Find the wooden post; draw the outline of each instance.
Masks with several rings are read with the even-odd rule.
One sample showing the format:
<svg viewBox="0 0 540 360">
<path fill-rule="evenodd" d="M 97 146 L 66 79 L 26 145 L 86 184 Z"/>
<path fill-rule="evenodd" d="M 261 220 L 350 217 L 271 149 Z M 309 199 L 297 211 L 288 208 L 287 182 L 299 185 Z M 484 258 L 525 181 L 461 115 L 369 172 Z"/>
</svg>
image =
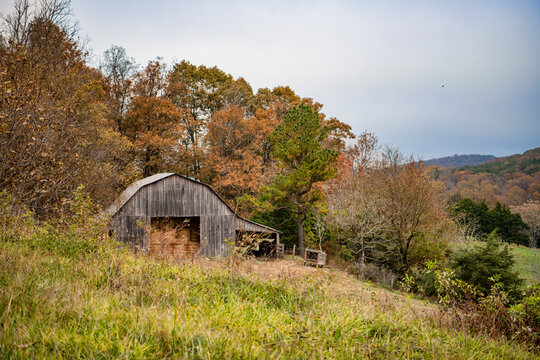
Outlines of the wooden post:
<svg viewBox="0 0 540 360">
<path fill-rule="evenodd" d="M 293 261 L 295 256 L 295 251 L 296 245 L 294 245 L 293 248 Z"/>
</svg>

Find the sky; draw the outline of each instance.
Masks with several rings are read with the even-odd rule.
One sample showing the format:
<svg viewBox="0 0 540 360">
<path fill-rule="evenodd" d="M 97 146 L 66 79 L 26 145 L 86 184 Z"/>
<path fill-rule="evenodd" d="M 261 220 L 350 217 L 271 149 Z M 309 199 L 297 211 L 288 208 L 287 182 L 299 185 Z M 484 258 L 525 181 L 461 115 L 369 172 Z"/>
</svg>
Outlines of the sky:
<svg viewBox="0 0 540 360">
<path fill-rule="evenodd" d="M 169 64 L 185 59 L 196 65 L 216 66 L 235 77 L 244 77 L 254 89 L 288 85 L 301 97 L 310 97 L 324 105 L 323 112 L 350 125 L 356 134 L 365 130 L 375 133 L 381 144 L 391 144 L 407 154 L 423 159 L 460 154 L 488 154 L 503 156 L 522 152 L 540 145 L 540 1 L 436 1 L 260 1 L 72 0 L 72 8 L 83 35 L 89 38 L 95 62 L 112 44 L 122 46 L 141 66 L 160 55 Z M 9 9 L 10 0 L 1 0 L 0 12 Z"/>
</svg>

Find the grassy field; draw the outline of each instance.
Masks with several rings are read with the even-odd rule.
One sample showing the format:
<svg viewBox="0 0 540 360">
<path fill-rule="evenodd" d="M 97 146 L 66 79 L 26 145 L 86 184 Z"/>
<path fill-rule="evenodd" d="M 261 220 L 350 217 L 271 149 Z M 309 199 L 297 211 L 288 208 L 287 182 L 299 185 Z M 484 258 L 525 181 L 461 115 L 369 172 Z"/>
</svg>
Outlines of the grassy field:
<svg viewBox="0 0 540 360">
<path fill-rule="evenodd" d="M 540 282 L 540 249 L 534 249 L 522 246 L 512 245 L 510 247 L 515 260 L 516 261 L 515 266 L 523 279 L 529 284 Z"/>
<path fill-rule="evenodd" d="M 49 227 L 35 229 L 22 236 L 3 236 L 0 245 L 0 358 L 86 358 L 90 359 L 127 358 L 259 359 L 270 358 L 312 359 L 391 358 L 424 359 L 534 359 L 539 355 L 512 341 L 471 334 L 446 326 L 438 306 L 369 285 L 337 270 L 307 268 L 292 260 L 268 261 L 202 260 L 180 264 L 173 264 L 134 254 L 109 241 L 81 237 L 76 230 L 61 234 Z"/>
</svg>

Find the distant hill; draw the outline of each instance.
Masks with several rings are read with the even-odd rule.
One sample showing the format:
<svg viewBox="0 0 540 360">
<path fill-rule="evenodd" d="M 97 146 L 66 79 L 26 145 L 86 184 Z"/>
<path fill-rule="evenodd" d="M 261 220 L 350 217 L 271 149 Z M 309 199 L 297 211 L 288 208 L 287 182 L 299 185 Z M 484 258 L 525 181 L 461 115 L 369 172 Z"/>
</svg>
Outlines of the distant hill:
<svg viewBox="0 0 540 360">
<path fill-rule="evenodd" d="M 509 205 L 519 205 L 531 200 L 540 201 L 540 147 L 526 151 L 522 154 L 518 154 L 493 159 L 474 166 L 456 166 L 447 165 L 443 162 L 435 163 L 439 160 L 459 158 L 462 156 L 456 156 L 426 161 L 425 163 L 432 168 L 435 178 L 445 183 L 449 196 L 455 199 L 467 197 L 477 201 L 484 201 L 492 207 L 497 201 Z M 461 155 L 465 157 L 469 156 L 488 157 L 484 155 Z"/>
<path fill-rule="evenodd" d="M 479 165 L 470 167 L 466 167 L 464 164 L 460 170 L 467 170 L 473 173 L 490 173 L 500 175 L 518 173 L 523 173 L 529 175 L 535 174 L 540 171 L 540 147 L 529 150 L 521 154 L 517 154 L 505 157 L 497 158 Z"/>
<path fill-rule="evenodd" d="M 450 169 L 467 166 L 473 166 L 485 163 L 492 160 L 496 159 L 496 157 L 492 155 L 466 154 L 462 155 L 456 155 L 427 160 L 423 162 L 427 166 L 440 166 L 445 168 Z"/>
</svg>

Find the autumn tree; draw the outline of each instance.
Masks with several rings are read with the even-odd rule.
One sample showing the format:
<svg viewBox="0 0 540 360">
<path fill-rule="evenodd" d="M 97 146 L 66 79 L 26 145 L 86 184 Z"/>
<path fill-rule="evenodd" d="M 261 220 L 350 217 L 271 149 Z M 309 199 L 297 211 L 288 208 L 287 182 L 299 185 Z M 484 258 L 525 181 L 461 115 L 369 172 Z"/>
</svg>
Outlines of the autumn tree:
<svg viewBox="0 0 540 360">
<path fill-rule="evenodd" d="M 5 189 L 40 215 L 47 216 L 55 209 L 60 209 L 64 199 L 79 185 L 83 184 L 102 203 L 107 202 L 119 185 L 118 174 L 126 164 L 122 160 L 130 144 L 113 129 L 103 110 L 107 99 L 100 73 L 86 66 L 83 53 L 65 21 L 67 1 L 41 3 L 42 7 L 16 13 L 3 34 L 8 41 L 0 47 L 0 152 L 4 155 L 0 167 L 0 189 Z"/>
<path fill-rule="evenodd" d="M 382 201 L 381 212 L 386 224 L 383 246 L 386 259 L 394 269 L 400 272 L 405 272 L 415 263 L 420 263 L 426 260 L 422 255 L 417 259 L 411 259 L 411 254 L 423 250 L 432 258 L 439 256 L 446 250 L 442 227 L 449 223 L 444 208 L 444 202 L 441 196 L 440 185 L 434 181 L 421 163 L 405 157 L 398 151 L 388 147 L 383 153 L 381 169 L 373 173 L 374 179 L 381 187 L 381 196 Z"/>
<path fill-rule="evenodd" d="M 340 155 L 338 169 L 338 176 L 326 185 L 328 208 L 326 219 L 331 225 L 337 237 L 343 241 L 348 250 L 355 254 L 355 260 L 359 263 L 360 276 L 364 278 L 364 266 L 366 259 L 366 249 L 374 251 L 374 245 L 380 237 L 386 226 L 385 219 L 382 215 L 382 207 L 381 188 L 371 173 L 378 170 L 372 161 L 376 154 L 377 139 L 372 133 L 363 132 L 358 138 L 356 143 L 348 148 L 346 152 Z"/>
<path fill-rule="evenodd" d="M 114 121 L 117 129 L 122 131 L 121 127 L 131 98 L 132 79 L 131 78 L 137 69 L 137 66 L 134 59 L 128 56 L 126 51 L 123 47 L 112 45 L 109 49 L 105 51 L 102 59 L 99 68 L 105 77 L 107 85 L 107 89 L 110 95 L 110 102 L 108 108 L 111 117 Z"/>
<path fill-rule="evenodd" d="M 3 37 L 16 45 L 24 46 L 28 45 L 31 29 L 31 25 L 36 19 L 40 19 L 45 22 L 53 24 L 57 27 L 69 38 L 75 41 L 78 29 L 77 25 L 72 19 L 71 0 L 42 0 L 38 2 L 31 2 L 27 0 L 15 0 L 13 4 L 13 12 L 6 14 L 2 14 L 3 26 L 4 32 Z"/>
<path fill-rule="evenodd" d="M 149 176 L 162 171 L 173 171 L 178 165 L 177 149 L 183 139 L 184 129 L 181 122 L 182 110 L 178 107 L 166 96 L 167 81 L 164 64 L 157 60 L 149 62 L 145 69 L 137 73 L 134 77 L 134 96 L 128 110 L 122 127 L 123 131 L 133 143 L 140 166 L 144 176 Z"/>
<path fill-rule="evenodd" d="M 308 105 L 301 104 L 292 108 L 274 130 L 270 136 L 273 147 L 272 153 L 277 161 L 280 171 L 269 188 L 269 192 L 274 203 L 285 208 L 297 217 L 298 242 L 300 253 L 303 254 L 304 246 L 304 222 L 306 214 L 311 207 L 321 199 L 321 191 L 315 186 L 321 182 L 333 178 L 336 174 L 335 162 L 337 157 L 337 152 L 327 148 L 323 145 L 328 136 L 328 129 L 322 123 L 318 112 Z"/>
<path fill-rule="evenodd" d="M 247 194 L 253 195 L 258 191 L 261 181 L 263 164 L 261 147 L 264 137 L 269 135 L 269 129 L 255 117 L 246 118 L 243 109 L 234 105 L 228 108 L 215 112 L 208 126 L 208 132 L 205 138 L 207 146 L 207 155 L 205 165 L 203 169 L 203 179 L 209 182 L 218 193 L 235 208 L 235 198 Z"/>
<path fill-rule="evenodd" d="M 184 164 L 184 173 L 199 177 L 204 155 L 204 136 L 207 130 L 207 125 L 215 111 L 219 110 L 223 105 L 223 96 L 227 97 L 231 105 L 234 99 L 242 98 L 246 87 L 241 84 L 235 89 L 223 90 L 224 85 L 233 81 L 232 76 L 215 67 L 197 66 L 184 60 L 174 65 L 168 76 L 168 84 L 167 95 L 170 101 L 178 108 L 182 110 L 182 116 L 178 119 L 183 127 L 185 135 L 181 140 L 183 153 L 180 155 Z"/>
</svg>

